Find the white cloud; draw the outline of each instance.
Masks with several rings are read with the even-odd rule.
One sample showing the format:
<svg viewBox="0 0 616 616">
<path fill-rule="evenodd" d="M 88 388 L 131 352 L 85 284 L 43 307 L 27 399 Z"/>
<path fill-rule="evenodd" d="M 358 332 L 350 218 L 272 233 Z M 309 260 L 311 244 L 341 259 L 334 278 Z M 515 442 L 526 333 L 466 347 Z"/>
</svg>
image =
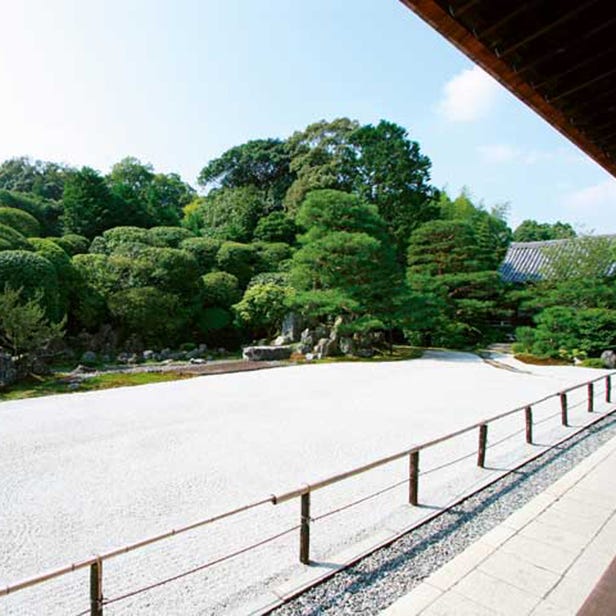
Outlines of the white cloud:
<svg viewBox="0 0 616 616">
<path fill-rule="evenodd" d="M 598 183 L 565 195 L 563 200 L 564 206 L 570 216 L 580 225 L 594 229 L 598 233 L 607 233 L 616 232 L 615 222 L 616 216 L 616 180 L 608 179 Z"/>
<path fill-rule="evenodd" d="M 512 161 L 519 156 L 519 151 L 512 147 L 506 144 L 493 144 L 489 145 L 484 145 L 477 148 L 480 155 L 483 161 L 489 163 L 500 163 Z"/>
<path fill-rule="evenodd" d="M 471 69 L 465 69 L 445 84 L 443 91 L 443 97 L 438 106 L 438 110 L 449 122 L 471 122 L 483 118 L 492 108 L 499 90 L 498 84 L 495 80 L 479 67 L 475 66 Z"/>
</svg>

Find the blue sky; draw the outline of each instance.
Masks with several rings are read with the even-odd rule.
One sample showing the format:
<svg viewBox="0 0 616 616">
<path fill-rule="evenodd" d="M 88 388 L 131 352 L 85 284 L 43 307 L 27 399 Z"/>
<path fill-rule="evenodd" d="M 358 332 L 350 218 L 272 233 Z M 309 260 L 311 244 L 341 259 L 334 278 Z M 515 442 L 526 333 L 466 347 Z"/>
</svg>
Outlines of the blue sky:
<svg viewBox="0 0 616 616">
<path fill-rule="evenodd" d="M 114 162 L 131 154 L 163 171 L 177 171 L 191 183 L 206 162 L 232 146 L 257 137 L 286 136 L 316 120 L 346 116 L 371 124 L 383 118 L 402 124 L 433 162 L 432 182 L 456 194 L 463 185 L 487 205 L 509 202 L 512 226 L 529 217 L 544 221 L 567 220 L 588 231 L 616 232 L 616 180 L 479 69 L 396 0 L 135 0 L 22 0 L 3 7 L 3 34 L 0 38 L 0 159 L 21 155 L 79 165 L 87 164 L 106 172 Z"/>
</svg>

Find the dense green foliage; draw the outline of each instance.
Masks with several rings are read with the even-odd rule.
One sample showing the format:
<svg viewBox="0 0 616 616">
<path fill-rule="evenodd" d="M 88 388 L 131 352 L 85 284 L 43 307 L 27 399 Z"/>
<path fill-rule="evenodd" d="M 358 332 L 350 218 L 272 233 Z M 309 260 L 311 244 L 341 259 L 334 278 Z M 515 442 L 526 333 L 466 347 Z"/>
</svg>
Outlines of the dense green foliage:
<svg viewBox="0 0 616 616">
<path fill-rule="evenodd" d="M 35 217 L 20 209 L 7 207 L 0 207 L 0 224 L 1 224 L 11 227 L 26 237 L 32 237 L 40 235 L 41 228 L 38 221 Z"/>
<path fill-rule="evenodd" d="M 347 118 L 316 122 L 284 139 L 256 139 L 231 148 L 204 166 L 197 180 L 204 191 L 199 195 L 175 173 L 163 173 L 131 156 L 118 161 L 106 176 L 88 167 L 78 169 L 18 157 L 0 164 L 0 288 L 21 289 L 18 301 L 37 304 L 51 324 L 65 322 L 71 345 L 104 332 L 116 350 L 147 345 L 160 348 L 182 342 L 231 347 L 252 339 L 274 336 L 288 310 L 301 314 L 308 323 L 337 324 L 340 335 L 467 348 L 503 337 L 518 324 L 520 348 L 545 355 L 595 354 L 613 344 L 615 299 L 613 242 L 581 240 L 568 255 L 547 252 L 543 280 L 521 289 L 503 289 L 497 270 L 510 242 L 576 237 L 570 225 L 524 221 L 513 234 L 506 221 L 507 205 L 488 208 L 474 201 L 467 189 L 454 197 L 430 185 L 430 160 L 402 126 L 386 121 L 363 125 Z"/>
<path fill-rule="evenodd" d="M 0 223 L 0 251 L 5 250 L 31 250 L 31 245 L 26 238 L 18 231 L 11 227 L 4 224 Z"/>
<path fill-rule="evenodd" d="M 544 250 L 545 261 L 542 280 L 533 283 L 517 294 L 521 309 L 530 315 L 534 326 L 521 326 L 516 333 L 518 350 L 548 357 L 580 358 L 599 355 L 602 351 L 616 346 L 616 240 L 612 237 L 586 236 L 568 240 L 564 248 L 549 244 Z"/>
<path fill-rule="evenodd" d="M 576 238 L 576 233 L 572 226 L 567 223 L 557 222 L 552 224 L 548 223 L 540 223 L 534 220 L 525 220 L 513 231 L 513 240 L 517 242 L 543 241 L 547 240 L 566 239 Z"/>
<path fill-rule="evenodd" d="M 23 298 L 21 288 L 16 289 L 7 284 L 0 294 L 0 346 L 10 351 L 11 355 L 16 358 L 18 369 L 22 377 L 36 367 L 36 362 L 47 350 L 50 344 L 64 335 L 64 322 L 49 322 L 42 305 L 42 298 L 40 292 L 30 299 Z"/>
<path fill-rule="evenodd" d="M 9 287 L 14 290 L 22 289 L 22 297 L 25 301 L 36 299 L 40 302 L 48 318 L 59 322 L 63 316 L 59 302 L 59 282 L 55 268 L 49 260 L 38 254 L 22 250 L 5 250 L 0 252 L 0 285 L 2 289 Z"/>
</svg>

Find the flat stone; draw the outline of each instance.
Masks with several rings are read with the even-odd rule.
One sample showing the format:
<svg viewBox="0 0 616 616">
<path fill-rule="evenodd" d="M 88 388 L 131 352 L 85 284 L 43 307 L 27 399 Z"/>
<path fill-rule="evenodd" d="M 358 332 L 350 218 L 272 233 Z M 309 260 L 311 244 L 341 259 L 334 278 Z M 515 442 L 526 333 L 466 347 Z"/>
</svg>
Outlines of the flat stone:
<svg viewBox="0 0 616 616">
<path fill-rule="evenodd" d="M 256 361 L 267 361 L 284 360 L 290 358 L 292 352 L 292 348 L 288 346 L 253 346 L 243 348 L 243 358 L 247 360 Z"/>
</svg>

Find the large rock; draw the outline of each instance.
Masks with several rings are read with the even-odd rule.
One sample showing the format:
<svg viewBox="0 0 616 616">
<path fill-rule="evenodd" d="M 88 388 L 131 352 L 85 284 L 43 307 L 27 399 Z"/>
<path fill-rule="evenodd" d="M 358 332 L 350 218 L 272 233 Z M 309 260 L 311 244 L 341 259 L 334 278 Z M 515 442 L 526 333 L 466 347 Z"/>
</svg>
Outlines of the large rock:
<svg viewBox="0 0 616 616">
<path fill-rule="evenodd" d="M 320 340 L 324 338 L 328 338 L 330 334 L 330 332 L 329 328 L 322 324 L 318 324 L 316 328 L 315 329 L 315 333 L 314 333 L 316 340 Z"/>
<path fill-rule="evenodd" d="M 288 346 L 252 346 L 243 348 L 243 358 L 247 360 L 256 361 L 272 361 L 289 359 L 292 352 L 292 348 Z"/>
<path fill-rule="evenodd" d="M 326 357 L 330 357 L 335 356 L 339 354 L 338 341 L 330 338 L 321 338 L 318 342 L 315 348 L 315 352 L 316 356 L 320 359 Z"/>
<path fill-rule="evenodd" d="M 616 351 L 610 350 L 605 350 L 601 355 L 601 359 L 605 367 L 609 369 L 616 369 Z"/>
<path fill-rule="evenodd" d="M 283 336 L 289 340 L 289 342 L 295 342 L 299 341 L 303 325 L 301 317 L 295 313 L 288 313 L 283 319 L 281 327 L 281 336 Z"/>
<path fill-rule="evenodd" d="M 15 382 L 17 376 L 17 372 L 15 364 L 11 356 L 0 352 L 0 389 L 9 386 Z"/>
<path fill-rule="evenodd" d="M 303 345 L 307 345 L 312 347 L 315 345 L 316 341 L 315 335 L 313 330 L 306 328 L 301 332 L 300 341 Z"/>
<path fill-rule="evenodd" d="M 344 355 L 353 355 L 355 351 L 355 342 L 352 337 L 340 337 L 339 342 L 339 346 L 340 352 Z"/>
<path fill-rule="evenodd" d="M 283 346 L 291 344 L 293 341 L 290 336 L 286 335 L 281 335 L 277 337 L 276 337 L 274 341 L 272 342 L 273 346 Z"/>
</svg>

